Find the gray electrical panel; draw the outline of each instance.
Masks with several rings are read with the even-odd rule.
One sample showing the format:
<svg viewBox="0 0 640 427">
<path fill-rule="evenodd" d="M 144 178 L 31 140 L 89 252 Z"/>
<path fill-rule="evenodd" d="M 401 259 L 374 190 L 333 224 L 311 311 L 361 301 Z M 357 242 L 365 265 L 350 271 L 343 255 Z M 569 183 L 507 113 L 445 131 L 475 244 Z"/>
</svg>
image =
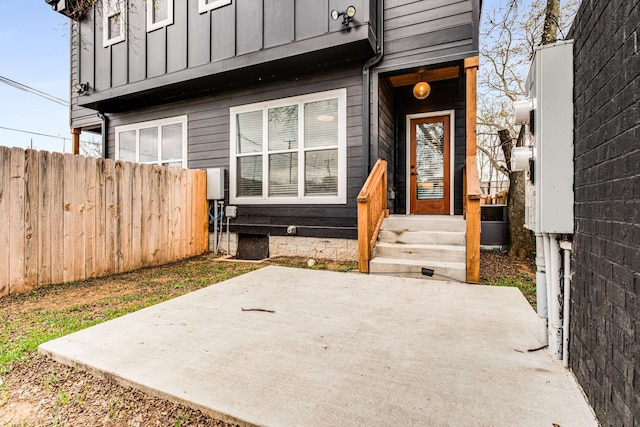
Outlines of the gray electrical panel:
<svg viewBox="0 0 640 427">
<path fill-rule="evenodd" d="M 211 168 L 206 170 L 207 174 L 207 200 L 224 200 L 224 169 L 220 168 Z"/>
<path fill-rule="evenodd" d="M 527 82 L 527 97 L 532 100 L 533 114 L 529 126 L 532 139 L 533 168 L 530 172 L 531 185 L 527 190 L 525 221 L 525 227 L 537 233 L 564 234 L 572 234 L 574 230 L 573 157 L 573 41 L 570 40 L 540 47 L 536 51 Z"/>
</svg>

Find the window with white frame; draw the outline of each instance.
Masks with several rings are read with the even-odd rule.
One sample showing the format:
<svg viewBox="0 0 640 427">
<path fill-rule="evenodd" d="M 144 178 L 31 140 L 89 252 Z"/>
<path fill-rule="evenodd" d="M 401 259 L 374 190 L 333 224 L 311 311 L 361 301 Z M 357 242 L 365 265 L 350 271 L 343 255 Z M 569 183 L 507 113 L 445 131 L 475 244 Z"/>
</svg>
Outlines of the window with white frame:
<svg viewBox="0 0 640 427">
<path fill-rule="evenodd" d="M 147 32 L 173 24 L 173 12 L 174 0 L 148 0 L 146 5 L 147 11 Z"/>
<path fill-rule="evenodd" d="M 230 203 L 257 204 L 333 204 L 346 203 L 346 88 L 325 92 L 230 108 L 230 154 Z"/>
<path fill-rule="evenodd" d="M 106 47 L 125 40 L 125 28 L 126 6 L 125 0 L 103 0 L 103 46 Z"/>
<path fill-rule="evenodd" d="M 218 8 L 226 5 L 231 4 L 232 0 L 198 0 L 199 9 L 199 13 L 204 13 L 210 10 Z"/>
<path fill-rule="evenodd" d="M 187 167 L 187 116 L 175 117 L 152 121 L 116 127 L 116 159 L 135 162 L 175 167 Z"/>
</svg>

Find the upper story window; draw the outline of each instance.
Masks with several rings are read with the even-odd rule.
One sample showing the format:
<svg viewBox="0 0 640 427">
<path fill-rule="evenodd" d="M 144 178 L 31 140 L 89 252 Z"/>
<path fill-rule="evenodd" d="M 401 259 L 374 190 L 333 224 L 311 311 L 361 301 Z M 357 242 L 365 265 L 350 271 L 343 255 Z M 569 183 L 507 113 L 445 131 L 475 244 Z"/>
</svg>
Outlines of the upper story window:
<svg viewBox="0 0 640 427">
<path fill-rule="evenodd" d="M 203 13 L 207 11 L 221 7 L 230 4 L 232 0 L 198 0 L 199 8 L 199 13 Z"/>
<path fill-rule="evenodd" d="M 325 92 L 230 108 L 230 202 L 244 204 L 346 204 L 346 88 Z"/>
<path fill-rule="evenodd" d="M 115 133 L 116 137 L 116 159 L 121 160 L 175 167 L 187 167 L 187 116 L 179 116 L 170 118 L 116 127 Z"/>
<path fill-rule="evenodd" d="M 126 5 L 125 0 L 103 0 L 103 46 L 106 47 L 125 40 L 125 27 Z"/>
<path fill-rule="evenodd" d="M 151 31 L 169 25 L 173 24 L 173 12 L 174 0 L 147 0 L 147 31 Z"/>
</svg>

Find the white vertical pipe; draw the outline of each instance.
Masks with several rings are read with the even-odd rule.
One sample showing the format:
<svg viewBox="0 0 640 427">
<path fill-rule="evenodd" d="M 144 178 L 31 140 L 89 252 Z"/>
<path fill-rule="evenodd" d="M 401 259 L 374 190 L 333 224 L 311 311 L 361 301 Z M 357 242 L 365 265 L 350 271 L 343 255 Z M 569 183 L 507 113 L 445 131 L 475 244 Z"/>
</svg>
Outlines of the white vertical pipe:
<svg viewBox="0 0 640 427">
<path fill-rule="evenodd" d="M 220 250 L 221 242 L 223 231 L 223 223 L 222 219 L 224 218 L 224 200 L 220 201 L 219 202 L 220 206 L 220 210 L 219 215 L 220 215 L 219 224 L 219 230 L 217 238 L 217 242 L 218 250 Z"/>
<path fill-rule="evenodd" d="M 218 201 L 214 199 L 214 254 L 217 255 L 218 251 L 218 238 L 217 240 L 218 232 L 218 221 L 219 223 L 218 214 Z"/>
<path fill-rule="evenodd" d="M 549 262 L 546 273 L 550 280 L 551 291 L 549 295 L 549 349 L 553 357 L 558 360 L 562 359 L 562 322 L 560 316 L 561 309 L 559 300 L 560 294 L 560 248 L 555 234 L 549 234 Z"/>
<path fill-rule="evenodd" d="M 562 355 L 563 365 L 565 368 L 569 368 L 569 335 L 570 313 L 570 303 L 571 281 L 570 257 L 571 257 L 572 244 L 568 241 L 562 241 L 559 246 L 563 249 L 563 256 L 564 264 L 563 268 L 564 272 L 564 284 L 563 307 L 563 340 Z"/>
<path fill-rule="evenodd" d="M 539 339 L 541 343 L 548 344 L 548 308 L 547 287 L 545 269 L 545 263 L 544 238 L 542 234 L 538 233 L 536 235 L 536 280 L 537 308 L 539 332 Z"/>
<path fill-rule="evenodd" d="M 226 229 L 227 233 L 226 235 L 227 239 L 227 256 L 230 256 L 230 218 L 231 217 L 227 216 L 227 225 Z"/>
</svg>

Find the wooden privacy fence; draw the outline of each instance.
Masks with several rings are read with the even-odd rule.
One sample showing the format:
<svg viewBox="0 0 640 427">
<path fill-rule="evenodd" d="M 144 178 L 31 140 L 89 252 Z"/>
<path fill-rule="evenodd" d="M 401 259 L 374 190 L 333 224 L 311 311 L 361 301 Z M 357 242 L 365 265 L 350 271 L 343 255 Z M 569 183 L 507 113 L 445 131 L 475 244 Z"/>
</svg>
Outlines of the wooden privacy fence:
<svg viewBox="0 0 640 427">
<path fill-rule="evenodd" d="M 0 296 L 27 291 L 37 286 L 79 280 L 133 270 L 141 267 L 174 261 L 205 252 L 208 246 L 207 228 L 206 175 L 205 171 L 170 168 L 49 152 L 0 147 Z"/>
</svg>

